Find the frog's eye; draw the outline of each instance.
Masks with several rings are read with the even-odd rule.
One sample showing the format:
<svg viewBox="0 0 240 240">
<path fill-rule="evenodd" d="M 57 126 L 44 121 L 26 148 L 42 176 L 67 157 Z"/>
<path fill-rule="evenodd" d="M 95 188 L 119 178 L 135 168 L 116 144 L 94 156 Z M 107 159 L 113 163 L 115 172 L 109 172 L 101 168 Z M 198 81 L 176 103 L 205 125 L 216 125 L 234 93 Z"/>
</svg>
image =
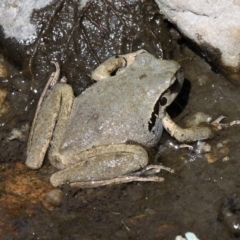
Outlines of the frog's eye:
<svg viewBox="0 0 240 240">
<path fill-rule="evenodd" d="M 167 98 L 165 96 L 161 96 L 163 97 L 160 97 L 159 102 L 161 106 L 162 106 L 166 105 L 167 101 Z M 168 91 L 170 95 L 170 91 L 168 89 Z"/>
<path fill-rule="evenodd" d="M 171 92 L 170 90 L 166 90 L 158 99 L 155 104 L 151 115 L 151 118 L 149 119 L 148 126 L 149 131 L 152 131 L 153 127 L 154 128 L 156 121 L 157 118 L 159 118 L 159 114 L 161 110 L 161 109 L 165 109 L 165 106 L 168 106 L 168 98 L 167 96 L 171 94 Z"/>
</svg>

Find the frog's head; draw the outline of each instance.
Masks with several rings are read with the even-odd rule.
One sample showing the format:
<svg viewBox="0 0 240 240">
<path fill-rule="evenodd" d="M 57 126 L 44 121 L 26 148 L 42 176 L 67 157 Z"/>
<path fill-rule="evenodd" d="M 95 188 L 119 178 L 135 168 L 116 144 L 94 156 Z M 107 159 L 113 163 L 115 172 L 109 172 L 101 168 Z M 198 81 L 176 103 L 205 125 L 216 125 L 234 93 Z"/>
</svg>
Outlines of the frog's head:
<svg viewBox="0 0 240 240">
<path fill-rule="evenodd" d="M 157 59 L 149 53 L 141 51 L 135 58 L 135 61 L 131 63 L 131 65 L 127 66 L 126 71 L 128 78 L 128 88 L 133 99 L 128 102 L 134 101 L 136 105 L 137 100 L 140 106 L 134 114 L 142 121 L 142 125 L 146 126 L 143 135 L 147 136 L 147 145 L 151 145 L 151 142 L 158 141 L 161 136 L 162 129 L 161 118 L 166 114 L 166 109 L 174 100 L 181 90 L 184 80 L 183 72 L 181 66 L 176 61 Z M 130 80 L 132 82 L 131 86 Z"/>
<path fill-rule="evenodd" d="M 142 50 L 137 53 L 134 63 L 132 60 L 131 65 L 133 66 L 127 66 L 127 68 L 132 68 L 129 70 L 133 72 L 138 71 L 144 71 L 147 73 L 142 75 L 142 78 L 146 80 L 140 84 L 145 86 L 145 88 L 151 95 L 148 100 L 150 105 L 153 104 L 156 106 L 154 107 L 159 109 L 156 114 L 160 114 L 165 112 L 166 108 L 172 103 L 177 96 L 181 90 L 184 81 L 184 77 L 182 69 L 179 63 L 175 61 L 171 60 L 167 60 L 157 59 L 145 51 Z M 138 77 L 141 79 L 141 76 Z"/>
<path fill-rule="evenodd" d="M 166 76 L 165 85 L 166 90 L 163 92 L 162 92 L 158 101 L 161 107 L 161 110 L 164 111 L 175 99 L 181 90 L 184 80 L 184 75 L 181 67 L 177 62 L 168 60 L 159 60 L 161 66 L 167 64 L 169 69 L 166 68 L 166 73 L 165 71 Z"/>
<path fill-rule="evenodd" d="M 151 88 L 157 91 L 153 91 L 153 96 L 149 102 L 149 106 L 152 110 L 150 119 L 148 123 L 148 130 L 152 133 L 158 132 L 157 130 L 161 124 L 161 120 L 166 113 L 166 109 L 175 99 L 178 95 L 181 90 L 184 80 L 184 75 L 181 67 L 176 61 L 159 59 L 158 61 L 154 61 L 153 64 L 157 70 L 155 73 L 153 71 L 153 77 L 149 80 L 151 80 Z"/>
</svg>

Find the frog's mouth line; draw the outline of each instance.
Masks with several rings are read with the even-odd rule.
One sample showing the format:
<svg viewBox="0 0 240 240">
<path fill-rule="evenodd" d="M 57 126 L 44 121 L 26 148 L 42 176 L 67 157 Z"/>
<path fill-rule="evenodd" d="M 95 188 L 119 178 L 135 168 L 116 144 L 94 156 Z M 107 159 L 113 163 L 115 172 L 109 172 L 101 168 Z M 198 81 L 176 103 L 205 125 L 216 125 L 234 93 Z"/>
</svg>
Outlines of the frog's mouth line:
<svg viewBox="0 0 240 240">
<path fill-rule="evenodd" d="M 155 127 L 156 119 L 159 118 L 159 111 L 161 104 L 160 102 L 162 97 L 161 95 L 155 104 L 151 115 L 151 119 L 150 117 L 148 124 L 148 129 L 150 132 L 153 131 L 154 125 Z"/>
<path fill-rule="evenodd" d="M 159 112 L 161 108 L 169 106 L 173 101 L 180 91 L 182 86 L 182 85 L 177 78 L 176 78 L 172 85 L 165 91 L 160 95 L 154 106 L 153 111 L 149 120 L 148 125 L 148 129 L 150 132 L 154 130 L 153 129 L 156 123 L 156 119 L 159 118 Z"/>
</svg>

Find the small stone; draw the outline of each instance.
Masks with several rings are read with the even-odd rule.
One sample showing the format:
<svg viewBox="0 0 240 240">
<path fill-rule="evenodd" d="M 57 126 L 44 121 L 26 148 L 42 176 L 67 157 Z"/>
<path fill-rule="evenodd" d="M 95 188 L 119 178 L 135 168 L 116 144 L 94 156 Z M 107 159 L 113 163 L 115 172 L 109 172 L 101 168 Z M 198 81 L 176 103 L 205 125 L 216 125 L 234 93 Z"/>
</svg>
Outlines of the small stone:
<svg viewBox="0 0 240 240">
<path fill-rule="evenodd" d="M 231 159 L 227 156 L 223 158 L 222 161 L 225 162 L 229 161 Z"/>
<path fill-rule="evenodd" d="M 24 125 L 20 128 L 19 129 L 17 128 L 13 128 L 8 137 L 7 138 L 8 141 L 11 141 L 16 139 L 23 142 L 26 141 L 26 136 L 27 134 L 25 133 L 29 131 L 29 124 L 26 124 Z"/>
<path fill-rule="evenodd" d="M 195 234 L 191 232 L 187 232 L 186 234 L 185 232 L 185 236 L 187 240 L 199 240 Z"/>
<path fill-rule="evenodd" d="M 55 189 L 51 191 L 46 195 L 46 202 L 56 207 L 60 206 L 61 202 L 62 202 L 63 194 L 62 190 L 59 189 Z"/>
<path fill-rule="evenodd" d="M 195 234 L 191 232 L 187 232 L 186 234 L 185 232 L 185 237 L 187 238 L 185 238 L 181 236 L 180 235 L 176 236 L 175 240 L 199 240 Z"/>
<path fill-rule="evenodd" d="M 6 101 L 7 94 L 7 90 L 2 88 L 0 88 L 0 117 L 1 117 L 8 111 L 9 107 L 8 103 Z"/>
<path fill-rule="evenodd" d="M 205 142 L 199 142 L 197 145 L 197 152 L 202 153 L 207 153 L 211 152 L 211 145 Z"/>
<path fill-rule="evenodd" d="M 206 85 L 209 81 L 210 83 L 210 79 L 207 75 L 201 74 L 203 75 L 199 75 L 196 77 L 196 81 L 199 86 L 201 86 Z"/>
<path fill-rule="evenodd" d="M 213 163 L 217 161 L 218 159 L 216 155 L 216 154 L 211 153 L 207 153 L 206 155 L 205 153 L 205 159 L 206 159 L 208 163 Z"/>
<path fill-rule="evenodd" d="M 7 77 L 8 75 L 8 71 L 5 65 L 1 62 L 0 63 L 0 77 Z"/>
</svg>

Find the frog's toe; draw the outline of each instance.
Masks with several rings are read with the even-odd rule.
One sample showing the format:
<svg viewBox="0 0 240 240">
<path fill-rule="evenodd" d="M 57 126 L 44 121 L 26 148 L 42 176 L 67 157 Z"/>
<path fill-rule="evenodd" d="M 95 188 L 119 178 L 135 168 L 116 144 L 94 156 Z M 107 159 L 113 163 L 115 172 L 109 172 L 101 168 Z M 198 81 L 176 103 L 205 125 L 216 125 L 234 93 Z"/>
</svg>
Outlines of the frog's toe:
<svg viewBox="0 0 240 240">
<path fill-rule="evenodd" d="M 217 119 L 212 122 L 211 121 L 211 125 L 215 126 L 217 130 L 223 130 L 221 129 L 230 127 L 234 125 L 240 124 L 240 120 L 234 120 L 229 123 L 221 123 L 222 120 L 227 118 L 224 116 L 219 116 Z"/>
</svg>

